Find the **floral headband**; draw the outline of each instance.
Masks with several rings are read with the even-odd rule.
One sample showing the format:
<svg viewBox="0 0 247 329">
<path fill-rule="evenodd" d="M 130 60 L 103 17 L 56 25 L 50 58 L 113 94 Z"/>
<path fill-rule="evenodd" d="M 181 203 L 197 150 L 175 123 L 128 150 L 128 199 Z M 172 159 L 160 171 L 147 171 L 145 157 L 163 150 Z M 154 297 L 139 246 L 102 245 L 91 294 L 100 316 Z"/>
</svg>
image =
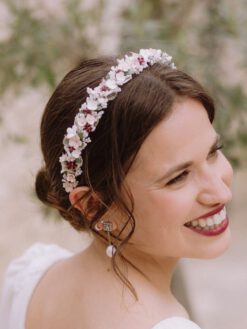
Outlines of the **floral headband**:
<svg viewBox="0 0 247 329">
<path fill-rule="evenodd" d="M 158 49 L 142 49 L 137 53 L 133 53 L 117 60 L 118 64 L 112 67 L 104 79 L 103 78 L 99 85 L 93 89 L 87 87 L 87 92 L 88 96 L 75 117 L 73 127 L 67 128 L 67 132 L 63 140 L 64 152 L 59 159 L 62 169 L 61 168 L 63 186 L 66 192 L 71 192 L 79 183 L 76 178 L 82 174 L 82 169 L 83 161 L 81 153 L 91 141 L 89 133 L 95 130 L 104 112 L 103 109 L 107 108 L 108 102 L 116 98 L 117 95 L 121 90 L 120 86 L 124 85 L 130 80 L 131 80 L 134 74 L 139 74 L 146 68 L 156 63 L 162 63 L 174 69 L 176 68 L 172 61 L 172 57 Z"/>
</svg>

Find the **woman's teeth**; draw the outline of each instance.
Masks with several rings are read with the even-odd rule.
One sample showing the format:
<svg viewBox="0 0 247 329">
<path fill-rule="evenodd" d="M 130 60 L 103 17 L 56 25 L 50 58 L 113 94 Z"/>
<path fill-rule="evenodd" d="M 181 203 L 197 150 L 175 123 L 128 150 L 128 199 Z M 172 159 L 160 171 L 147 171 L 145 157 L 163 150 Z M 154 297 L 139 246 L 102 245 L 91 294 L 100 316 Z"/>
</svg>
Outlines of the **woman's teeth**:
<svg viewBox="0 0 247 329">
<path fill-rule="evenodd" d="M 226 216 L 226 211 L 225 206 L 220 212 L 212 216 L 202 219 L 202 218 L 198 220 L 194 220 L 187 223 L 185 225 L 189 227 L 204 229 L 214 229 L 218 226 L 225 220 Z"/>
</svg>

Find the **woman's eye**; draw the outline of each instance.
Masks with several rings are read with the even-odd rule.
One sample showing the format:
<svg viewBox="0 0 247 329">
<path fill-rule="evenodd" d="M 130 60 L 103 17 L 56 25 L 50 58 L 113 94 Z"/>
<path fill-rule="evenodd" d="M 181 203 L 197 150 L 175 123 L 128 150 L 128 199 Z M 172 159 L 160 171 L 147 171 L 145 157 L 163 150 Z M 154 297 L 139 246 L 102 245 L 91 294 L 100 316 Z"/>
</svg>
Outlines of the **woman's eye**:
<svg viewBox="0 0 247 329">
<path fill-rule="evenodd" d="M 209 153 L 209 158 L 213 157 L 218 155 L 218 151 L 222 149 L 223 149 L 224 145 L 222 144 L 218 144 L 220 145 L 216 146 L 216 148 Z"/>
<path fill-rule="evenodd" d="M 179 175 L 172 179 L 166 184 L 168 185 L 172 185 L 177 183 L 185 179 L 189 173 L 188 171 L 185 171 L 183 172 Z"/>
</svg>

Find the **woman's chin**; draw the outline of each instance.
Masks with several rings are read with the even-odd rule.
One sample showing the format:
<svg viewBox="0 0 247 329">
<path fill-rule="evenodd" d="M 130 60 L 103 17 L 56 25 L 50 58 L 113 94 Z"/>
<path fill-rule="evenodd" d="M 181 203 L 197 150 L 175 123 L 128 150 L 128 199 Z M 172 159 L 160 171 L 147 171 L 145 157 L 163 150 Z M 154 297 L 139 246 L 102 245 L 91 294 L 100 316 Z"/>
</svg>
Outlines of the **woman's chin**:
<svg viewBox="0 0 247 329">
<path fill-rule="evenodd" d="M 197 249 L 195 254 L 193 258 L 205 259 L 209 259 L 216 258 L 224 254 L 230 246 L 232 241 L 232 236 L 229 227 L 219 236 L 215 237 L 207 237 L 207 239 L 209 239 L 204 245 Z"/>
</svg>

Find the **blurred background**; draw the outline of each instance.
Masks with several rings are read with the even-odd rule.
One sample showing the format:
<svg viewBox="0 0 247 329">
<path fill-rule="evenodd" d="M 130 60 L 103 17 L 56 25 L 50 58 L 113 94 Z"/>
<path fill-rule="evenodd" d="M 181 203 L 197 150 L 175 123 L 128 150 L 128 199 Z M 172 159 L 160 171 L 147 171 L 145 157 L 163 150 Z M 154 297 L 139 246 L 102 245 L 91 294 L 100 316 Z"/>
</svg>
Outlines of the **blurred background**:
<svg viewBox="0 0 247 329">
<path fill-rule="evenodd" d="M 247 108 L 247 55 L 247 1 L 241 0 L 196 1 L 192 0 L 59 0 L 0 0 L 0 170 L 1 176 L 0 193 L 0 284 L 2 283 L 4 270 L 11 259 L 18 256 L 28 247 L 36 241 L 58 244 L 76 252 L 88 244 L 90 240 L 87 235 L 77 233 L 59 218 L 57 214 L 41 205 L 35 198 L 33 183 L 36 173 L 42 162 L 39 147 L 39 124 L 42 112 L 53 89 L 60 80 L 80 59 L 100 55 L 113 55 L 150 47 L 159 48 L 173 55 L 176 65 L 198 79 L 215 98 L 218 110 L 215 124 L 223 139 L 226 153 L 235 168 L 235 178 L 233 184 L 234 200 L 228 208 L 233 238 L 233 245 L 224 255 L 216 259 L 206 261 L 186 259 L 182 261 L 174 283 L 176 292 L 189 309 L 193 320 L 204 329 L 247 329 L 247 241 L 246 237 L 247 229 Z"/>
</svg>

